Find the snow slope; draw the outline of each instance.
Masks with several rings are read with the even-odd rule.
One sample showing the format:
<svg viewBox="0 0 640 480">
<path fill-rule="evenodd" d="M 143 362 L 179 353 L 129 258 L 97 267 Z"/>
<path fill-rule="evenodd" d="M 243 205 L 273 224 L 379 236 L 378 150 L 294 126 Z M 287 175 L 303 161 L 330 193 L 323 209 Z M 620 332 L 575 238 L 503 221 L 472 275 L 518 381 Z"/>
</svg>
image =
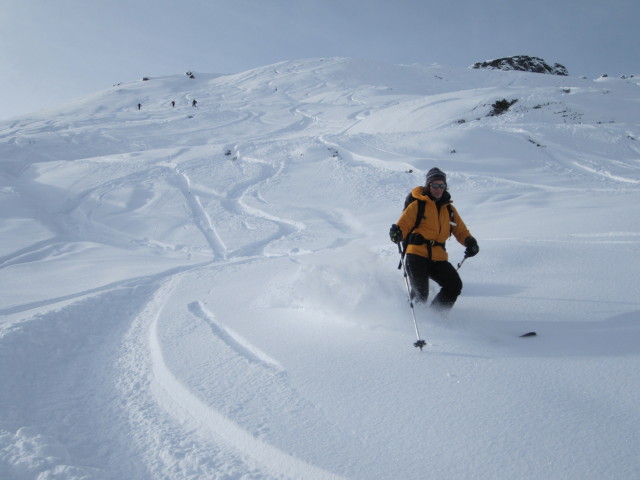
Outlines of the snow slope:
<svg viewBox="0 0 640 480">
<path fill-rule="evenodd" d="M 0 382 L 0 479 L 425 479 L 634 479 L 640 477 L 640 301 L 638 297 L 640 226 L 640 82 L 637 77 L 589 79 L 511 72 L 374 64 L 344 57 L 283 62 L 235 75 L 169 76 L 122 84 L 58 108 L 0 123 Z M 462 265 L 463 295 L 446 319 L 421 306 L 417 311 L 420 334 L 429 343 L 423 352 L 411 346 L 416 338 L 396 249 L 386 235 L 409 189 L 422 183 L 432 165 L 445 169 L 456 206 L 481 246 L 480 254 Z M 488 117 L 492 104 L 501 99 L 518 100 L 505 115 Z M 450 262 L 461 261 L 464 247 L 449 241 Z M 535 329 L 538 337 L 518 338 Z"/>
</svg>

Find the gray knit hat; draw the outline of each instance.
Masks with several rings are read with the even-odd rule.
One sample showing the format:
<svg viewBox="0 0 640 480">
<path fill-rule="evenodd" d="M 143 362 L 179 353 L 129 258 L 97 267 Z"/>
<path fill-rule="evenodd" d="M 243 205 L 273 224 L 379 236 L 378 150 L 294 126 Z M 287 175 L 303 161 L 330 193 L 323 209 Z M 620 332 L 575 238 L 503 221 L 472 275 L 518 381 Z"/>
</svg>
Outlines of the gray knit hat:
<svg viewBox="0 0 640 480">
<path fill-rule="evenodd" d="M 429 170 L 426 176 L 426 184 L 427 186 L 434 181 L 439 179 L 445 182 L 446 184 L 446 175 L 443 171 L 436 167 L 434 167 Z"/>
</svg>

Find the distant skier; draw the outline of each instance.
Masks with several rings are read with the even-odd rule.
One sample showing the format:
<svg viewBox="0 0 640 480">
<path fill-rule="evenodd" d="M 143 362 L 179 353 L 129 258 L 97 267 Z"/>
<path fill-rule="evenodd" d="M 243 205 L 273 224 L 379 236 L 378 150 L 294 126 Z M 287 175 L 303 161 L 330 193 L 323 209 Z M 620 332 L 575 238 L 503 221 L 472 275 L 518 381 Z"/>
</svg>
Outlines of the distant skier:
<svg viewBox="0 0 640 480">
<path fill-rule="evenodd" d="M 427 174 L 425 186 L 418 186 L 413 188 L 405 203 L 405 209 L 396 224 L 391 225 L 389 234 L 392 242 L 399 243 L 406 239 L 406 267 L 412 287 L 413 294 L 418 302 L 426 302 L 429 294 L 429 279 L 434 280 L 442 288 L 431 303 L 434 308 L 448 311 L 454 304 L 462 290 L 462 282 L 456 269 L 448 261 L 448 255 L 445 249 L 445 243 L 450 235 L 454 235 L 458 242 L 467 247 L 465 253 L 465 257 L 474 257 L 479 251 L 478 244 L 465 225 L 452 203 L 451 196 L 447 189 L 446 174 L 438 168 L 431 168 Z M 419 212 L 424 207 L 422 218 L 418 219 Z M 422 207 L 419 202 L 424 202 Z"/>
<path fill-rule="evenodd" d="M 171 101 L 172 108 L 173 107 L 175 107 L 175 101 Z"/>
<path fill-rule="evenodd" d="M 192 102 L 192 107 L 196 107 L 197 103 L 197 102 L 194 98 Z"/>
<path fill-rule="evenodd" d="M 137 107 L 138 105 L 138 110 L 140 110 L 142 105 L 140 104 L 142 103 L 138 103 Z"/>
</svg>

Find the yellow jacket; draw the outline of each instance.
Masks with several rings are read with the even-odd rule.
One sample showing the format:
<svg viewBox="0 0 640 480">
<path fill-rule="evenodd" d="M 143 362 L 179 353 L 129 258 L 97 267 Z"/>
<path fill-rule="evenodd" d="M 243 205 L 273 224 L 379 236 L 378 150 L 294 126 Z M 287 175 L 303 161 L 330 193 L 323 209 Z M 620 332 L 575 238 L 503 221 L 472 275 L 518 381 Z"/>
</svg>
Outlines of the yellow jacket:
<svg viewBox="0 0 640 480">
<path fill-rule="evenodd" d="M 421 235 L 425 240 L 434 242 L 443 245 L 452 233 L 462 246 L 466 238 L 471 235 L 452 203 L 450 193 L 445 191 L 439 202 L 440 208 L 436 205 L 436 202 L 425 194 L 423 185 L 412 189 L 412 194 L 414 198 L 425 202 L 424 216 L 418 227 L 413 233 Z M 402 231 L 404 239 L 415 225 L 418 212 L 418 201 L 413 201 L 404 211 L 396 223 Z M 445 249 L 440 245 L 433 244 L 431 248 L 431 259 L 435 261 L 448 261 L 448 255 Z M 415 254 L 429 258 L 427 243 L 417 245 L 409 243 L 406 253 Z M 451 220 L 447 204 L 451 205 L 451 209 L 453 213 L 453 220 Z"/>
</svg>

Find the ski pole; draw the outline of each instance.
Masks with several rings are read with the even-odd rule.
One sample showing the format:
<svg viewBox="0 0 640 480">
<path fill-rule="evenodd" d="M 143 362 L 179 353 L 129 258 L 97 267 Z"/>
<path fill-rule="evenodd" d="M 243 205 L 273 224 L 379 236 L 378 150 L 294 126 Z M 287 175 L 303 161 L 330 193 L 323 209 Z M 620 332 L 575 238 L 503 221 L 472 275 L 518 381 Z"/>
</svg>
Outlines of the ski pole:
<svg viewBox="0 0 640 480">
<path fill-rule="evenodd" d="M 426 342 L 420 338 L 420 336 L 417 324 L 413 300 L 412 290 L 409 282 L 408 275 L 405 264 L 404 259 L 404 255 L 401 248 L 400 243 L 398 243 L 398 248 L 400 255 L 400 261 L 402 268 L 408 295 L 408 298 L 411 310 L 417 340 L 414 344 L 414 347 L 420 348 L 421 352 L 426 343 Z"/>
<path fill-rule="evenodd" d="M 463 258 L 458 264 L 456 270 L 456 271 L 460 269 L 463 264 L 468 257 L 466 254 L 465 254 Z"/>
</svg>

